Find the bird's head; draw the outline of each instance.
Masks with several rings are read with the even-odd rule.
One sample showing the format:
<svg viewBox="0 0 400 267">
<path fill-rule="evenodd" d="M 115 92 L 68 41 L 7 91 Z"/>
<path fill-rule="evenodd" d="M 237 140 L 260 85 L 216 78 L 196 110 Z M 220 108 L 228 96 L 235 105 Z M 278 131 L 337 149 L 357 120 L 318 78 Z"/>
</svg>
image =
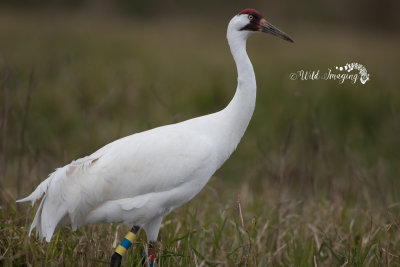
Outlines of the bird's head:
<svg viewBox="0 0 400 267">
<path fill-rule="evenodd" d="M 244 33 L 247 35 L 254 32 L 262 32 L 271 34 L 288 41 L 294 42 L 292 38 L 288 35 L 277 28 L 270 23 L 266 21 L 258 11 L 253 9 L 245 9 L 242 11 L 231 20 L 229 27 L 231 31 L 235 31 Z"/>
</svg>

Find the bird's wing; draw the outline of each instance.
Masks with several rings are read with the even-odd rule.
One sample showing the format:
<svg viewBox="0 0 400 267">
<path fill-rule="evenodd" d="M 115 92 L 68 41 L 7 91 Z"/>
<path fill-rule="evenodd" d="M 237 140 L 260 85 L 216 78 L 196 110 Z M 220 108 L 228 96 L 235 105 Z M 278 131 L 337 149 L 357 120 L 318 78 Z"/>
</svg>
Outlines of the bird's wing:
<svg viewBox="0 0 400 267">
<path fill-rule="evenodd" d="M 209 176 L 204 178 L 208 179 L 214 172 L 217 164 L 212 164 L 215 154 L 210 139 L 187 127 L 177 124 L 157 128 L 120 139 L 104 147 L 87 157 L 77 160 L 66 166 L 65 177 L 49 184 L 48 199 L 65 203 L 72 222 L 78 224 L 88 212 L 107 201 L 128 198 L 132 198 L 151 193 L 167 191 L 198 177 L 194 177 L 194 172 L 198 176 Z M 199 174 L 200 169 L 204 174 Z"/>
<path fill-rule="evenodd" d="M 184 184 L 186 189 L 182 192 L 188 201 L 197 193 L 220 165 L 216 161 L 215 145 L 210 137 L 199 130 L 198 126 L 203 126 L 199 119 L 157 128 L 119 139 L 103 147 L 89 156 L 76 160 L 52 173 L 46 180 L 42 182 L 32 194 L 20 201 L 35 201 L 45 194 L 32 227 L 38 228 L 40 236 L 49 241 L 57 225 L 65 225 L 70 223 L 75 230 L 77 226 L 84 224 L 89 213 L 107 203 L 117 204 L 121 209 L 127 211 L 144 205 L 151 199 L 152 193 L 173 192 Z M 193 180 L 202 180 L 194 185 L 197 189 L 193 190 L 192 184 L 186 185 Z M 173 203 L 178 206 L 184 203 Z"/>
</svg>

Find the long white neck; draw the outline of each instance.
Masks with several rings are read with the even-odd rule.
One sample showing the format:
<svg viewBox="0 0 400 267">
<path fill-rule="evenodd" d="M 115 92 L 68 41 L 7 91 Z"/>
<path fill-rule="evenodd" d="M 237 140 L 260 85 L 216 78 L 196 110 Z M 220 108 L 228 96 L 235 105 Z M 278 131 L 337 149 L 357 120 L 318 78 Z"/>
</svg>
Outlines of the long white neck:
<svg viewBox="0 0 400 267">
<path fill-rule="evenodd" d="M 232 28 L 234 27 L 231 22 L 228 27 L 227 36 L 228 42 L 234 59 L 236 64 L 238 76 L 238 82 L 236 92 L 233 98 L 226 108 L 222 112 L 227 136 L 235 149 L 246 129 L 252 116 L 255 107 L 256 93 L 256 82 L 254 70 L 246 51 L 246 42 L 250 32 L 244 31 L 239 31 Z"/>
</svg>

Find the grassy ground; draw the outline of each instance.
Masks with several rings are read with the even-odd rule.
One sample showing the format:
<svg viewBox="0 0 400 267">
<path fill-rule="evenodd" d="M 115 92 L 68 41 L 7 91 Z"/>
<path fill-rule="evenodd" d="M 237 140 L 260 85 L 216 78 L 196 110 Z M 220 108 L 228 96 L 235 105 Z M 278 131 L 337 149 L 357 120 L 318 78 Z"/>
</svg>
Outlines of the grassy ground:
<svg viewBox="0 0 400 267">
<path fill-rule="evenodd" d="M 292 44 L 267 36 L 256 36 L 249 41 L 248 50 L 256 71 L 258 86 L 257 106 L 251 124 L 236 152 L 194 200 L 166 217 L 161 229 L 157 251 L 160 266 L 400 266 L 400 152 L 400 94 L 398 90 L 400 53 L 396 53 L 400 40 L 390 34 L 365 32 L 352 29 L 322 29 L 308 25 L 288 25 L 272 20 L 278 27 L 292 35 L 296 42 Z M 228 18 L 190 20 L 183 18 L 134 21 L 90 15 L 1 13 L 0 18 L 0 55 L 1 159 L 0 262 L 3 266 L 46 265 L 72 265 L 81 266 L 106 264 L 115 247 L 129 228 L 121 225 L 92 225 L 80 228 L 75 233 L 68 227 L 59 229 L 49 245 L 27 235 L 35 210 L 27 205 L 16 205 L 15 199 L 27 195 L 54 169 L 91 152 L 119 137 L 215 111 L 225 106 L 234 94 L 236 74 L 224 35 Z M 371 78 L 365 85 L 327 81 L 291 81 L 288 74 L 302 69 L 323 71 L 349 62 L 358 62 L 366 66 Z M 141 233 L 137 243 L 124 259 L 125 266 L 137 263 L 146 237 Z"/>
</svg>

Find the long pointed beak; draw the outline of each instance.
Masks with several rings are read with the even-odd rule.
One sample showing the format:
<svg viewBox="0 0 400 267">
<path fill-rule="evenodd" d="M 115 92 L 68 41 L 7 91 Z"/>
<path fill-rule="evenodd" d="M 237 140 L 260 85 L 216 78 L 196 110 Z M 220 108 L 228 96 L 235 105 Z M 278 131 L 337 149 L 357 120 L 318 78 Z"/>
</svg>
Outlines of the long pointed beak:
<svg viewBox="0 0 400 267">
<path fill-rule="evenodd" d="M 261 28 L 260 32 L 268 33 L 273 35 L 290 42 L 294 43 L 294 40 L 288 35 L 271 24 L 264 19 L 261 19 L 259 25 L 260 23 Z"/>
</svg>

